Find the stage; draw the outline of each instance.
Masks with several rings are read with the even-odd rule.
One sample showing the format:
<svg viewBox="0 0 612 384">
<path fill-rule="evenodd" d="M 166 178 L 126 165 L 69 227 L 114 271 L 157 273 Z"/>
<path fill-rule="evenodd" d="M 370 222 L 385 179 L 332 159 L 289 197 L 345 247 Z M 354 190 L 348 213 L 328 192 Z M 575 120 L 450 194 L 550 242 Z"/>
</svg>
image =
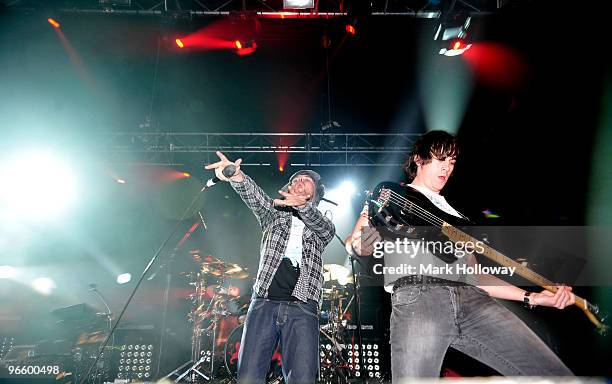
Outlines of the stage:
<svg viewBox="0 0 612 384">
<path fill-rule="evenodd" d="M 439 129 L 457 136 L 460 148 L 455 169 L 442 195 L 471 221 L 480 240 L 501 251 L 519 267 L 530 268 L 555 284 L 571 285 L 586 311 L 576 305 L 560 310 L 540 306 L 531 309 L 518 302 L 496 299 L 518 317 L 576 374 L 576 378 L 504 378 L 495 370 L 451 348 L 445 356 L 439 379 L 443 382 L 604 382 L 612 377 L 612 344 L 599 323 L 612 309 L 612 203 L 612 113 L 612 68 L 603 51 L 607 45 L 606 12 L 596 3 L 526 1 L 314 1 L 312 7 L 289 8 L 277 0 L 219 1 L 152 1 L 0 0 L 0 382 L 124 383 L 129 382 L 235 382 L 241 338 L 262 253 L 262 224 L 231 186 L 203 167 L 218 161 L 217 150 L 233 161 L 241 159 L 240 169 L 274 200 L 295 172 L 309 168 L 320 174 L 326 197 L 316 208 L 334 225 L 336 235 L 322 253 L 322 291 L 319 306 L 319 383 L 392 382 L 390 336 L 391 296 L 374 257 L 350 257 L 344 243 L 366 203 L 373 204 L 373 192 L 381 181 L 404 182 L 404 166 L 415 143 L 424 133 Z M 283 383 L 281 350 L 273 354 L 267 383 Z M 508 282 L 537 293 L 542 285 L 514 271 Z M 475 273 L 495 271 L 496 263 L 485 261 Z"/>
</svg>

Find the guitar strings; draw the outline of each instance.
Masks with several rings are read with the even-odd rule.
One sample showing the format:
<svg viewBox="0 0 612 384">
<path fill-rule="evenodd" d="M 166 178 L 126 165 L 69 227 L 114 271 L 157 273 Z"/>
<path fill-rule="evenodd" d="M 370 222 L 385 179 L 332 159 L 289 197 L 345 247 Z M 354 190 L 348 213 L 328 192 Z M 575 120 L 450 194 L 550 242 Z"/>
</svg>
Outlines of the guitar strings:
<svg viewBox="0 0 612 384">
<path fill-rule="evenodd" d="M 412 204 L 412 207 L 421 211 L 421 213 L 413 212 L 416 216 L 431 224 L 437 225 L 441 225 L 444 221 L 435 215 L 426 210 L 415 203 L 410 201 L 393 191 L 389 190 L 394 196 L 390 197 L 389 201 L 395 204 L 402 206 L 406 203 Z M 522 272 L 535 280 L 540 280 L 539 282 L 543 285 L 554 285 L 554 283 L 542 276 L 536 272 L 525 268 L 521 267 Z M 506 256 L 502 255 L 501 256 L 516 264 L 519 264 Z M 433 218 L 438 221 L 441 223 L 436 223 L 429 219 Z M 499 257 L 497 256 L 494 258 L 499 262 Z M 428 219 L 425 215 L 429 216 Z"/>
<path fill-rule="evenodd" d="M 406 204 L 406 203 L 411 205 L 407 208 L 420 211 L 424 215 L 434 220 L 433 222 L 429 221 L 430 223 L 438 225 L 442 225 L 444 222 L 444 220 L 432 213 L 416 204 L 415 202 L 411 201 L 395 192 L 391 190 L 390 191 L 394 198 L 394 202 L 399 205 L 399 203 Z M 425 220 L 427 219 L 423 216 L 418 216 Z"/>
<path fill-rule="evenodd" d="M 405 208 L 410 210 L 418 217 L 431 224 L 441 226 L 444 222 L 444 220 L 424 209 L 415 203 L 410 201 L 393 191 L 389 190 L 391 194 L 389 197 L 389 201 L 401 207 L 405 206 L 406 203 L 410 204 L 410 207 L 405 207 Z"/>
</svg>

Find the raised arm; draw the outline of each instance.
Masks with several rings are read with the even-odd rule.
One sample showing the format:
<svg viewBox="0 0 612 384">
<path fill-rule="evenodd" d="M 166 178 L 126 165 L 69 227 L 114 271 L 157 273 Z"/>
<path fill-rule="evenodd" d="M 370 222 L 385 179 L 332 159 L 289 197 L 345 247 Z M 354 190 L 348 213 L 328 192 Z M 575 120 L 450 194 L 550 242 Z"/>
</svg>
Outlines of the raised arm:
<svg viewBox="0 0 612 384">
<path fill-rule="evenodd" d="M 273 201 L 249 176 L 241 172 L 243 177 L 243 181 L 237 181 L 229 180 L 232 187 L 239 195 L 248 207 L 254 214 L 263 228 L 269 221 L 270 215 L 274 210 Z"/>
<path fill-rule="evenodd" d="M 205 166 L 205 169 L 214 169 L 216 175 L 220 180 L 229 181 L 232 187 L 240 196 L 247 206 L 254 214 L 262 227 L 268 222 L 270 215 L 273 211 L 273 200 L 249 177 L 240 170 L 240 165 L 243 159 L 239 159 L 234 162 L 229 161 L 223 153 L 217 151 L 216 153 L 221 161 Z M 224 168 L 231 164 L 237 167 L 235 173 L 231 178 L 225 177 L 222 172 Z"/>
</svg>

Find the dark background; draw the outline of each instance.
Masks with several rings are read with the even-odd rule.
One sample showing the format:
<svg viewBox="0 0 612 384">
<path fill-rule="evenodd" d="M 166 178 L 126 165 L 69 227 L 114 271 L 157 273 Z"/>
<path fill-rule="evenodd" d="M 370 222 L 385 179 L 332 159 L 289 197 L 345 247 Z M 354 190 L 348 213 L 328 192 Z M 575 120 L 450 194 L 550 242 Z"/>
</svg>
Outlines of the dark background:
<svg viewBox="0 0 612 384">
<path fill-rule="evenodd" d="M 611 224 L 610 187 L 610 65 L 603 52 L 608 44 L 603 9 L 580 12 L 573 3 L 531 1 L 473 21 L 477 44 L 463 56 L 451 58 L 438 55 L 432 40 L 437 21 L 395 16 L 368 18 L 353 37 L 345 37 L 343 20 L 262 20 L 257 52 L 241 57 L 228 50 L 178 50 L 172 40 L 218 21 L 222 18 L 198 18 L 187 22 L 120 15 L 61 14 L 62 31 L 71 48 L 67 50 L 43 11 L 0 11 L 0 150 L 5 154 L 42 143 L 70 156 L 82 184 L 79 207 L 60 222 L 49 225 L 3 223 L 0 246 L 1 263 L 53 276 L 58 287 L 54 295 L 41 298 L 22 281 L 0 280 L 1 331 L 26 342 L 53 336 L 55 320 L 49 310 L 83 302 L 104 310 L 86 286 L 95 282 L 107 298 L 114 313 L 118 313 L 148 260 L 176 222 L 183 207 L 210 173 L 201 171 L 205 156 L 196 154 L 181 159 L 182 166 L 131 166 L 109 162 L 98 146 L 106 135 L 120 132 L 318 132 L 329 118 L 328 91 L 331 97 L 331 118 L 342 125 L 335 132 L 386 132 L 419 133 L 436 128 L 457 132 L 463 145 L 462 157 L 446 190 L 446 198 L 480 223 L 504 225 L 607 225 Z M 199 206 L 207 220 L 208 230 L 198 229 L 175 257 L 169 316 L 178 361 L 189 358 L 189 329 L 185 320 L 190 286 L 177 272 L 197 269 L 188 252 L 191 248 L 256 270 L 260 233 L 255 219 L 226 184 L 207 191 Z M 600 337 L 576 307 L 561 312 L 543 308 L 530 312 L 510 304 L 555 350 L 577 375 L 611 375 L 609 339 Z M 159 325 L 164 273 L 144 284 L 126 313 L 126 323 Z M 350 178 L 361 192 L 383 179 L 401 179 L 401 171 L 391 168 L 319 167 L 329 188 Z M 274 164 L 269 167 L 244 167 L 271 196 L 297 168 L 288 167 L 281 173 Z M 194 176 L 171 183 L 160 182 L 151 169 L 168 168 L 190 172 Z M 576 287 L 577 291 L 611 308 L 609 287 Z M 364 199 L 358 194 L 352 200 L 352 213 L 336 226 L 341 238 L 347 235 Z M 337 243 L 326 251 L 326 262 L 344 264 L 342 249 Z M 364 304 L 385 302 L 384 294 L 377 287 L 366 289 Z M 114 283 L 117 272 L 131 272 L 133 282 L 121 286 Z M 109 174 L 124 175 L 131 182 L 121 186 Z M 180 236 L 198 219 L 191 217 L 179 229 Z M 491 210 L 501 218 L 487 221 L 481 211 Z M 324 34 L 332 40 L 328 51 L 321 45 Z M 235 282 L 248 293 L 249 280 Z M 331 87 L 327 89 L 326 56 Z M 465 374 L 485 374 L 476 368 Z"/>
</svg>

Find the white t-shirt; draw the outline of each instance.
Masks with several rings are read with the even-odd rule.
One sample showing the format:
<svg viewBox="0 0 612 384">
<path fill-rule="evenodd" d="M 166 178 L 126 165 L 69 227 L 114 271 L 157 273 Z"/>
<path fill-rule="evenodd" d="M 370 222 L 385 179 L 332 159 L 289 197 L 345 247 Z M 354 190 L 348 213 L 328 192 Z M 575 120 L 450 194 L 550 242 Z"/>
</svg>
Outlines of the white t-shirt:
<svg viewBox="0 0 612 384">
<path fill-rule="evenodd" d="M 294 267 L 299 267 L 301 262 L 303 246 L 302 248 L 302 240 L 303 232 L 305 225 L 300 219 L 295 216 L 292 216 L 292 222 L 289 239 L 284 257 L 289 259 Z"/>
<path fill-rule="evenodd" d="M 458 217 L 463 217 L 445 200 L 444 196 L 435 193 L 426 187 L 412 184 L 409 184 L 409 186 L 417 190 L 427 197 L 434 205 L 443 211 L 451 215 Z"/>
</svg>

